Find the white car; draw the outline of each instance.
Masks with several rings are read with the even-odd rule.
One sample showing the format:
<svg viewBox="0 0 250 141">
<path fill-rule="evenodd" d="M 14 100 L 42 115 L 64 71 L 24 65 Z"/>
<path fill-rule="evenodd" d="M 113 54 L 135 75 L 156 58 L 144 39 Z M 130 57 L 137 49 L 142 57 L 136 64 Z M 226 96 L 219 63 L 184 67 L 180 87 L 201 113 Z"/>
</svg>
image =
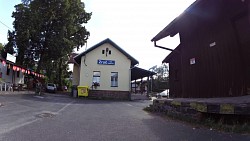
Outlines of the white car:
<svg viewBox="0 0 250 141">
<path fill-rule="evenodd" d="M 57 89 L 56 85 L 52 83 L 48 83 L 46 86 L 46 91 L 49 92 L 54 92 L 55 93 Z"/>
<path fill-rule="evenodd" d="M 166 97 L 164 98 L 169 98 L 169 89 L 164 90 L 163 92 L 159 93 L 156 94 L 157 98 Z"/>
</svg>

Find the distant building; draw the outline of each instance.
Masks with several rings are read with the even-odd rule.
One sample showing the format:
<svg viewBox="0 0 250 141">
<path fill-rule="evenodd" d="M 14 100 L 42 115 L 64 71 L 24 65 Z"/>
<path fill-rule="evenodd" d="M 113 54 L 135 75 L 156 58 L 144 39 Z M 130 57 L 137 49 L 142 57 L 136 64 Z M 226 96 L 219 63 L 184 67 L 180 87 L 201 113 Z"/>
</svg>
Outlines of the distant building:
<svg viewBox="0 0 250 141">
<path fill-rule="evenodd" d="M 22 73 L 23 68 L 14 64 L 15 63 L 11 62 L 10 61 L 5 59 L 0 56 L 0 83 L 17 84 L 23 84 L 24 82 L 24 76 L 25 76 L 23 72 Z"/>
<path fill-rule="evenodd" d="M 34 85 L 33 82 L 38 81 L 42 83 L 44 83 L 44 75 L 36 72 L 30 69 L 28 69 L 25 67 L 15 64 L 16 60 L 15 56 L 11 55 L 12 54 L 4 53 L 8 55 L 0 55 L 0 92 L 1 90 L 14 90 L 18 89 L 19 90 L 25 87 L 26 88 L 33 88 Z"/>
<path fill-rule="evenodd" d="M 13 69 L 13 65 L 8 63 L 8 64 L 2 62 L 4 61 L 1 61 L 0 64 L 0 81 L 13 84 L 23 84 L 24 82 L 24 73 L 22 73 L 21 68 L 22 67 L 15 66 L 18 67 L 18 71 L 17 68 L 14 70 Z"/>
<path fill-rule="evenodd" d="M 169 64 L 170 70 L 170 96 L 175 97 L 225 97 L 240 96 L 250 94 L 250 0 L 197 0 L 189 7 L 180 16 L 175 19 L 153 38 L 152 40 L 157 47 L 157 41 L 168 36 L 174 36 L 179 32 L 180 40 L 180 45 L 162 61 Z"/>
<path fill-rule="evenodd" d="M 134 80 L 145 77 L 148 77 L 154 73 L 142 69 L 134 66 L 140 63 L 111 40 L 110 39 L 106 39 L 90 48 L 85 51 L 74 57 L 75 62 L 73 69 L 73 85 L 84 86 L 88 86 L 90 89 L 89 93 L 89 97 L 107 98 L 118 99 L 129 99 L 131 90 L 131 80 Z"/>
<path fill-rule="evenodd" d="M 109 39 L 107 39 L 97 44 L 80 54 L 74 58 L 79 65 L 75 64 L 73 70 L 73 85 L 85 86 L 89 86 L 90 88 L 89 96 L 92 97 L 112 98 L 121 99 L 129 99 L 130 83 L 131 77 L 130 79 L 131 73 L 130 69 L 134 66 L 139 63 L 139 62 L 123 50 L 117 45 Z"/>
</svg>

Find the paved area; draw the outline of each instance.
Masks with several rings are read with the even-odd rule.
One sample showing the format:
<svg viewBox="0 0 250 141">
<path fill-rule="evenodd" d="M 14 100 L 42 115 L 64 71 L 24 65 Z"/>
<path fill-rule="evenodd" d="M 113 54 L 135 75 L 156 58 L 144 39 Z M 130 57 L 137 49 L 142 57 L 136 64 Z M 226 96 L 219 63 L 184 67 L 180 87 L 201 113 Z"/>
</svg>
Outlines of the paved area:
<svg viewBox="0 0 250 141">
<path fill-rule="evenodd" d="M 150 100 L 150 98 L 145 94 L 131 94 L 131 100 Z"/>
<path fill-rule="evenodd" d="M 148 100 L 126 101 L 114 101 L 90 100 L 83 98 L 71 98 L 66 96 L 50 94 L 51 95 L 37 96 L 30 94 L 7 94 L 5 95 L 0 95 L 0 103 L 4 104 L 0 108 L 0 140 L 7 141 L 49 141 L 53 140 L 68 141 L 76 141 L 80 140 L 89 141 L 153 141 L 195 141 L 199 140 L 206 141 L 246 141 L 250 140 L 250 136 L 246 135 L 223 133 L 217 131 L 195 127 L 150 114 L 142 110 L 146 106 L 153 102 Z"/>
<path fill-rule="evenodd" d="M 23 91 L 0 91 L 0 95 L 4 95 L 15 94 L 34 94 L 35 92 L 30 90 L 27 90 Z"/>
</svg>

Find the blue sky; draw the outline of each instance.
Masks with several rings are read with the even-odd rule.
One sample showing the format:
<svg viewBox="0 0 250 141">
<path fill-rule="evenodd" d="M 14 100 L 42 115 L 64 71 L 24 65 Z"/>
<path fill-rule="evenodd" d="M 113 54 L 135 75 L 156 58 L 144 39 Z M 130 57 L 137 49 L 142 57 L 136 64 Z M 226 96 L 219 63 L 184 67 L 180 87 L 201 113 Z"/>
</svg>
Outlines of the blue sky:
<svg viewBox="0 0 250 141">
<path fill-rule="evenodd" d="M 154 45 L 151 41 L 151 39 L 176 17 L 182 13 L 187 7 L 196 0 L 104 0 L 84 0 L 86 7 L 86 11 L 93 13 L 91 20 L 85 25 L 90 32 L 90 37 L 87 46 L 82 47 L 79 52 L 81 52 L 107 38 L 109 38 L 122 48 L 132 56 L 139 61 L 139 67 L 147 69 L 155 65 L 161 65 L 162 60 L 171 52 L 154 47 Z M 0 0 L 0 21 L 7 25 L 9 27 L 13 29 L 12 23 L 14 19 L 11 16 L 15 5 L 21 2 L 21 0 Z M 160 45 L 172 48 L 174 48 L 178 45 L 179 41 L 179 37 L 172 37 L 174 38 L 167 37 L 159 42 Z M 7 32 L 8 28 L 0 23 L 0 42 L 4 44 L 7 43 Z"/>
</svg>

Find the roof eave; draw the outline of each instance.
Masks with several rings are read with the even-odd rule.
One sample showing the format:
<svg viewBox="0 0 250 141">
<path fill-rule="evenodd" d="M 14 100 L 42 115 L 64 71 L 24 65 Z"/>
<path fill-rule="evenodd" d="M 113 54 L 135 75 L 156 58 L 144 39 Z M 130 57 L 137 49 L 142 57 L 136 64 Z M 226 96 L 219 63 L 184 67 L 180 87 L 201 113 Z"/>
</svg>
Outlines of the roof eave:
<svg viewBox="0 0 250 141">
<path fill-rule="evenodd" d="M 129 59 L 131 60 L 131 65 L 136 66 L 134 65 L 139 64 L 139 61 L 138 61 L 130 55 L 115 43 L 111 40 L 108 38 L 102 41 L 90 48 L 85 51 L 74 57 L 74 60 L 79 64 L 81 64 L 81 57 L 85 55 L 89 52 L 102 45 L 103 44 L 108 43 L 115 47 L 117 49 L 124 55 Z"/>
<path fill-rule="evenodd" d="M 152 42 L 157 41 L 168 36 L 171 36 L 172 37 L 176 35 L 179 31 L 178 32 L 176 24 L 183 18 L 181 17 L 183 17 L 187 14 L 189 10 L 197 6 L 202 0 L 197 0 L 189 6 L 182 14 L 177 17 L 170 23 L 161 31 L 153 38 L 151 40 Z"/>
</svg>

